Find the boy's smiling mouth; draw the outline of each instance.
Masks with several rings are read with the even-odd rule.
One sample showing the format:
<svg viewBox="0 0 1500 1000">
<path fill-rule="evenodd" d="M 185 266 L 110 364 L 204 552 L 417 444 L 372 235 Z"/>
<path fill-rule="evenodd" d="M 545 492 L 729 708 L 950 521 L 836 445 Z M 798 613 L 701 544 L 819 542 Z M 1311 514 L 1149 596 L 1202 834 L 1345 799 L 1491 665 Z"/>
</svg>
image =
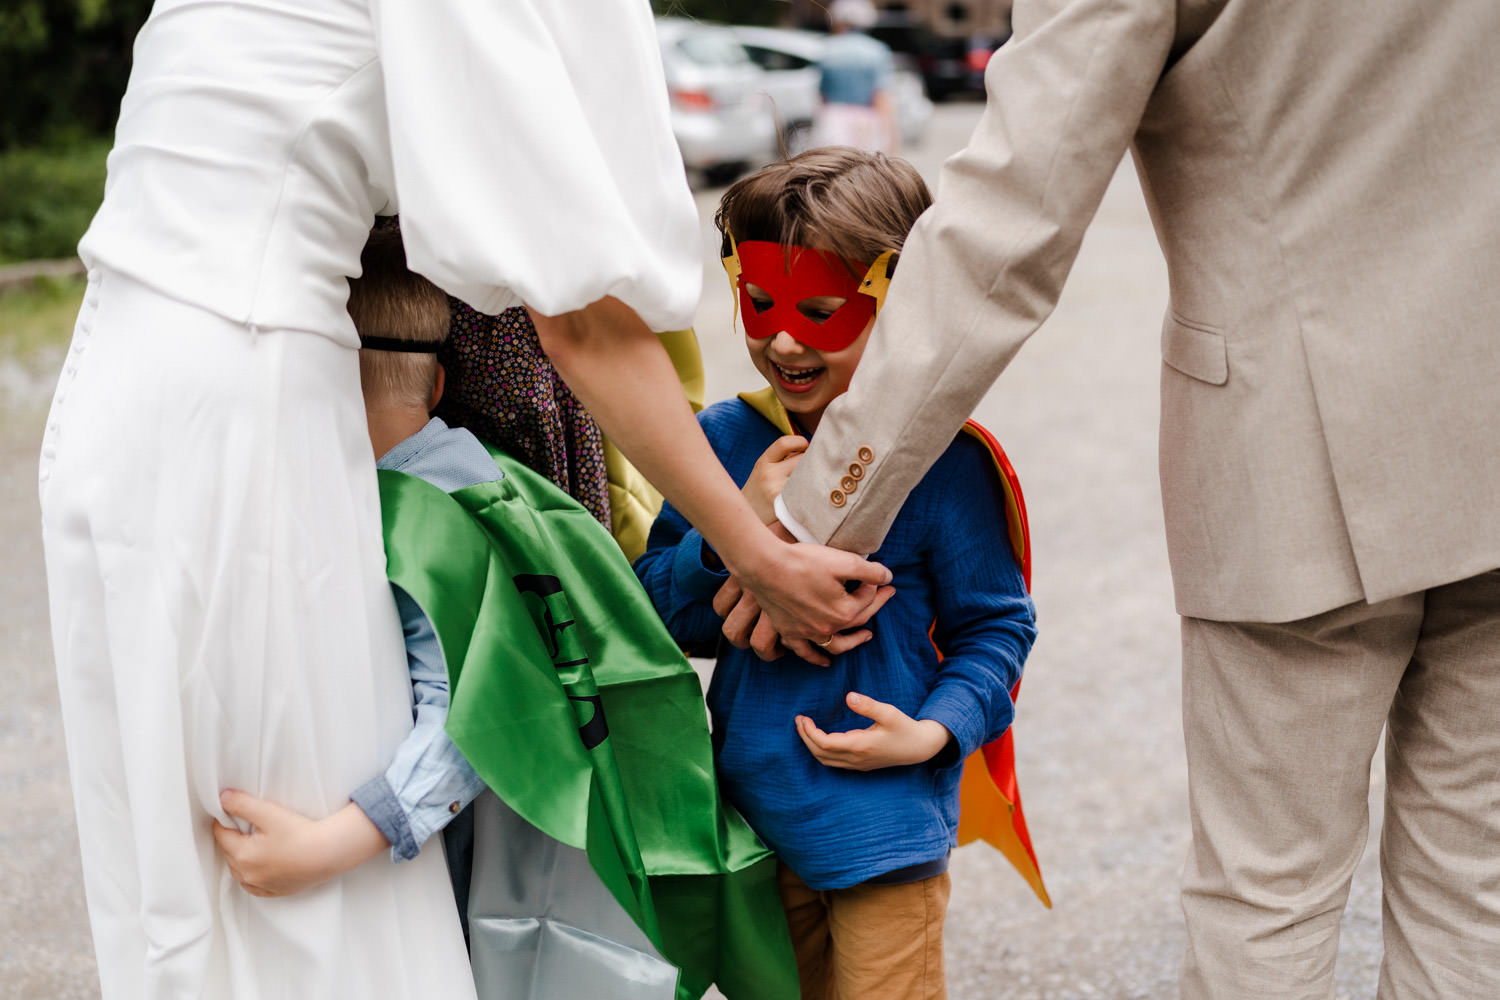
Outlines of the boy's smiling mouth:
<svg viewBox="0 0 1500 1000">
<path fill-rule="evenodd" d="M 767 359 L 784 387 L 792 391 L 806 391 L 826 369 L 822 366 L 803 368 L 792 368 Z"/>
</svg>

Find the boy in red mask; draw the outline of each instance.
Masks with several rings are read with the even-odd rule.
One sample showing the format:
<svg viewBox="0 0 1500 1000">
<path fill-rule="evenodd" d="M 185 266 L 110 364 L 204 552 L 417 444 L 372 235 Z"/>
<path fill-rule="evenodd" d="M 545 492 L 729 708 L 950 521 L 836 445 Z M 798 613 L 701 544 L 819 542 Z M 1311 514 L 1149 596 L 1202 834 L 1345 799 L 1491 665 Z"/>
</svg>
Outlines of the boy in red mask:
<svg viewBox="0 0 1500 1000">
<path fill-rule="evenodd" d="M 870 628 L 832 638 L 823 651 L 762 663 L 753 653 L 717 643 L 722 622 L 711 603 L 726 575 L 711 548 L 674 508 L 664 505 L 636 570 L 675 639 L 688 649 L 720 649 L 708 697 L 719 776 L 725 793 L 780 859 L 780 889 L 797 955 L 803 998 L 913 999 L 945 997 L 941 942 L 949 885 L 947 867 L 957 828 L 960 771 L 967 755 L 1003 734 L 1015 715 L 1011 694 L 1035 636 L 1034 609 L 1006 535 L 1006 498 L 990 452 L 969 435 L 960 435 L 909 497 L 875 558 L 893 571 L 895 593 Z M 921 177 L 904 160 L 828 146 L 771 166 L 727 189 L 716 217 L 749 353 L 770 387 L 710 406 L 699 418 L 715 452 L 764 520 L 774 520 L 772 503 L 829 403 L 848 388 L 906 235 L 931 198 Z M 857 489 L 873 454 L 861 454 L 830 499 L 837 505 Z"/>
</svg>

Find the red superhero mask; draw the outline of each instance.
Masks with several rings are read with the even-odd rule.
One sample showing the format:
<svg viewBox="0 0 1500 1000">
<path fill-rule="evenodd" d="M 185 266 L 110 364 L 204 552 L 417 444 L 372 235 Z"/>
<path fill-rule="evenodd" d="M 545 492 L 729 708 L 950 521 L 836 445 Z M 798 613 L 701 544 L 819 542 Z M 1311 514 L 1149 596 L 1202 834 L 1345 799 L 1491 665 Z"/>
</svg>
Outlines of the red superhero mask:
<svg viewBox="0 0 1500 1000">
<path fill-rule="evenodd" d="M 783 330 L 802 343 L 821 351 L 838 351 L 847 348 L 859 337 L 883 301 L 892 253 L 886 252 L 869 266 L 836 257 L 830 252 L 763 241 L 747 241 L 734 244 L 731 254 L 722 260 L 736 291 L 739 309 L 747 335 L 754 339 L 770 338 Z M 824 319 L 820 311 L 802 311 L 810 300 L 830 297 L 846 300 Z M 746 286 L 753 285 L 771 299 L 770 304 L 754 302 Z"/>
</svg>

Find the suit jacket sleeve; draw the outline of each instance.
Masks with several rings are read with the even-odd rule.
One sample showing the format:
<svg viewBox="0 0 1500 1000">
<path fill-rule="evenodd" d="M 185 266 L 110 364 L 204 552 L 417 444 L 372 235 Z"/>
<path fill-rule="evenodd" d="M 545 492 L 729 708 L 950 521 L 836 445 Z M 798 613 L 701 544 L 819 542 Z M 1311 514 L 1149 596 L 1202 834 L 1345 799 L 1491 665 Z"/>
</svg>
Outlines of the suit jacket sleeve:
<svg viewBox="0 0 1500 1000">
<path fill-rule="evenodd" d="M 987 107 L 967 147 L 944 165 L 935 204 L 920 219 L 905 244 L 892 285 L 850 390 L 830 406 L 782 497 L 792 517 L 815 539 L 865 554 L 878 548 L 902 503 L 1022 344 L 1053 310 L 1086 228 L 1135 130 L 1172 47 L 1175 4 L 1170 0 L 1016 0 L 1013 17 L 1016 35 L 993 56 L 986 74 Z M 840 488 L 855 462 L 862 466 L 855 491 Z"/>
</svg>

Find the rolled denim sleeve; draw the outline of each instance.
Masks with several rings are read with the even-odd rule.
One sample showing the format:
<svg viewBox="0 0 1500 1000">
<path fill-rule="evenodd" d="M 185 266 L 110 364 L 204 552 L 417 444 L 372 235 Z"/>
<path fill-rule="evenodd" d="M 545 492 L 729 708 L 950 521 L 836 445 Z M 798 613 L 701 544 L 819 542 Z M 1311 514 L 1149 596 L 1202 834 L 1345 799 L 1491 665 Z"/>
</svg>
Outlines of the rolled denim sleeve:
<svg viewBox="0 0 1500 1000">
<path fill-rule="evenodd" d="M 437 637 L 430 621 L 411 597 L 392 584 L 402 625 L 414 695 L 414 727 L 398 748 L 386 772 L 363 785 L 350 796 L 392 844 L 393 861 L 411 860 L 431 834 L 445 827 L 485 786 L 444 730 L 450 703 L 448 678 Z"/>
</svg>

